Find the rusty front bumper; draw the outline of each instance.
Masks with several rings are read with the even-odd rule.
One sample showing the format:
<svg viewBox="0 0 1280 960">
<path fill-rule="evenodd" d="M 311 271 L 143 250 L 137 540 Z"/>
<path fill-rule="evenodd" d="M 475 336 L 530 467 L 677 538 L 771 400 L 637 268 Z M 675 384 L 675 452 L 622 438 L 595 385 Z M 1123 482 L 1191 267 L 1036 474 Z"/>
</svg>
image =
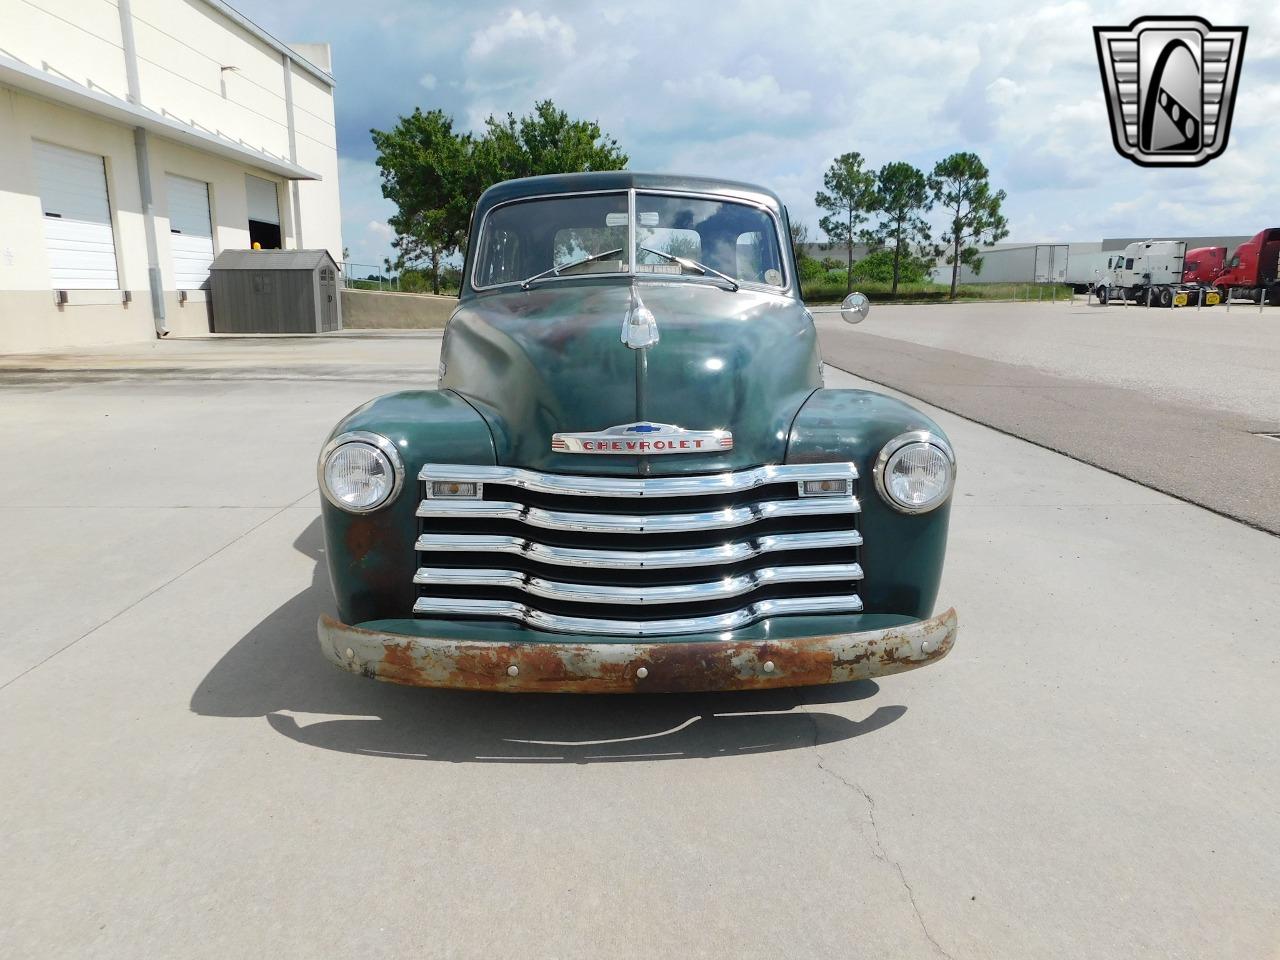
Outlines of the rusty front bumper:
<svg viewBox="0 0 1280 960">
<path fill-rule="evenodd" d="M 324 656 L 347 670 L 373 678 L 410 685 L 516 692 L 618 693 L 735 690 L 837 683 L 897 673 L 925 666 L 948 655 L 955 641 L 958 622 L 953 608 L 937 616 L 886 629 L 768 641 L 630 642 L 532 642 L 504 643 L 457 640 L 366 630 L 321 615 L 317 630 Z"/>
</svg>

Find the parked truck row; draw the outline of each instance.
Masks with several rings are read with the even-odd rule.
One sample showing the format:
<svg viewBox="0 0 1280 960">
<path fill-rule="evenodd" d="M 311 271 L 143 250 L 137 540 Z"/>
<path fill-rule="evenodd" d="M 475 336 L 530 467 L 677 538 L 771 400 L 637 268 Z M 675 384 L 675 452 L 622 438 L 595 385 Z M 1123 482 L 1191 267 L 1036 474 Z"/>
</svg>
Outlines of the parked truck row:
<svg viewBox="0 0 1280 960">
<path fill-rule="evenodd" d="M 1112 255 L 1110 263 L 1093 291 L 1103 304 L 1118 300 L 1163 307 L 1194 305 L 1213 305 L 1219 302 L 1221 296 L 1213 286 L 1186 282 L 1187 249 L 1184 241 L 1144 241 L 1131 243 L 1122 251 Z"/>
<path fill-rule="evenodd" d="M 1248 241 L 1240 245 L 1230 259 L 1225 262 L 1210 281 L 1224 299 L 1231 297 L 1260 303 L 1264 297 L 1269 305 L 1280 305 L 1280 228 L 1268 228 L 1258 233 Z M 1209 261 L 1216 256 L 1221 264 L 1225 259 L 1226 249 L 1219 247 L 1194 250 L 1187 255 L 1189 260 L 1195 255 Z"/>
<path fill-rule="evenodd" d="M 1091 291 L 1101 302 L 1124 301 L 1167 307 L 1216 304 L 1231 298 L 1280 305 L 1280 228 L 1267 228 L 1239 246 L 1228 260 L 1226 247 L 1203 247 L 1188 249 L 1183 241 L 1152 240 L 1129 243 L 1123 250 L 1079 255 L 1068 260 L 1067 281 L 1079 291 Z"/>
</svg>

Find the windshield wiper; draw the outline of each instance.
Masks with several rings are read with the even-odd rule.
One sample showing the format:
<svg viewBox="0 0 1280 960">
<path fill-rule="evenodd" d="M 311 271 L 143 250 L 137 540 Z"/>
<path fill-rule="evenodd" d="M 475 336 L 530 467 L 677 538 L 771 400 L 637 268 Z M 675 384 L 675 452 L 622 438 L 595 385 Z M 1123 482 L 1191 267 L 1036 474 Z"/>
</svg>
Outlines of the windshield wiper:
<svg viewBox="0 0 1280 960">
<path fill-rule="evenodd" d="M 522 289 L 528 290 L 531 284 L 538 280 L 551 275 L 558 276 L 564 271 L 618 254 L 623 253 L 623 248 L 618 248 L 590 256 L 542 271 L 521 281 Z"/>
<path fill-rule="evenodd" d="M 646 247 L 640 246 L 640 250 L 666 259 L 701 275 L 712 274 L 728 283 L 731 291 L 736 292 L 739 288 L 738 282 L 733 278 L 698 261 Z"/>
</svg>

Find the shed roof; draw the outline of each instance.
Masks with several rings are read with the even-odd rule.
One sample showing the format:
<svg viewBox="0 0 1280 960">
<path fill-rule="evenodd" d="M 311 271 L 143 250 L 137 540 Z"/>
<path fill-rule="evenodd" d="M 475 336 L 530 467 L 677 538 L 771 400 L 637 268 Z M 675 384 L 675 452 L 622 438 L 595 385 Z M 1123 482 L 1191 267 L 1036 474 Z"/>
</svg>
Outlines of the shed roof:
<svg viewBox="0 0 1280 960">
<path fill-rule="evenodd" d="M 336 264 L 326 249 L 280 250 L 227 249 L 218 254 L 212 262 L 212 269 L 237 270 L 312 270 L 326 262 L 336 269 Z"/>
</svg>

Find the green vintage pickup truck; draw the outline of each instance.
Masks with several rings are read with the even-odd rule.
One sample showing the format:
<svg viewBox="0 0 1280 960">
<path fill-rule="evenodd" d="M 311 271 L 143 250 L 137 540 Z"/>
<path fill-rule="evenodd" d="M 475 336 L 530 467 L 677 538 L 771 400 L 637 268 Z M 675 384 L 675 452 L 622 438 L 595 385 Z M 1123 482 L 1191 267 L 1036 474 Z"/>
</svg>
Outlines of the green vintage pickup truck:
<svg viewBox="0 0 1280 960">
<path fill-rule="evenodd" d="M 915 408 L 879 393 L 825 388 L 814 321 L 800 298 L 785 209 L 773 192 L 747 184 L 692 177 L 603 172 L 521 179 L 487 189 L 476 206 L 459 304 L 443 332 L 439 388 L 377 397 L 344 417 L 323 447 L 318 464 L 327 557 L 340 620 L 322 614 L 317 630 L 324 655 L 353 673 L 406 684 L 510 691 L 629 692 L 740 689 L 830 683 L 901 672 L 946 656 L 957 634 L 954 610 L 933 616 L 945 546 L 956 459 L 940 428 Z M 854 293 L 841 310 L 853 322 L 866 315 L 866 299 Z"/>
</svg>

